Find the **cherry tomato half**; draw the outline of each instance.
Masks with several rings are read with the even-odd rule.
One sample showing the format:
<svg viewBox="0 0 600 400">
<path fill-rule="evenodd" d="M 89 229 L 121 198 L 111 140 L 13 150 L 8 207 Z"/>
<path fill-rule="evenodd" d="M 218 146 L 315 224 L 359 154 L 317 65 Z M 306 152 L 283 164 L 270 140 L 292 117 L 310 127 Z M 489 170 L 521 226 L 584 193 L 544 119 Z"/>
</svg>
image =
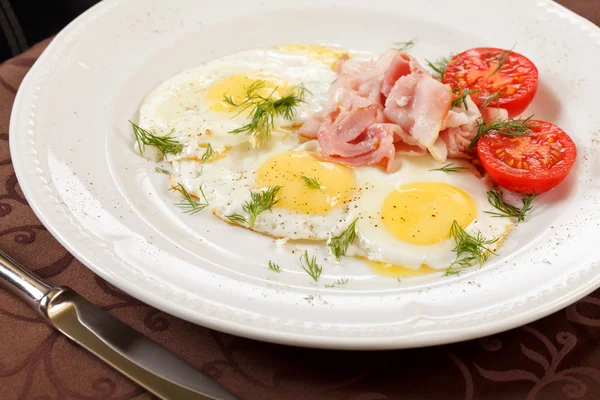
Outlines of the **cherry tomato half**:
<svg viewBox="0 0 600 400">
<path fill-rule="evenodd" d="M 453 89 L 468 89 L 478 91 L 470 96 L 479 108 L 486 102 L 493 106 L 498 106 L 507 110 L 510 117 L 521 115 L 532 101 L 536 93 L 538 84 L 538 71 L 534 64 L 526 57 L 513 51 L 494 48 L 474 48 L 452 57 L 444 75 L 444 83 L 450 84 Z"/>
<path fill-rule="evenodd" d="M 570 137 L 558 127 L 545 121 L 530 121 L 532 129 L 527 136 L 507 136 L 500 133 L 490 133 L 483 136 L 478 142 L 477 151 L 482 165 L 491 178 L 501 186 L 511 191 L 528 194 L 545 192 L 553 188 L 563 181 L 572 168 L 576 159 L 576 146 Z"/>
</svg>

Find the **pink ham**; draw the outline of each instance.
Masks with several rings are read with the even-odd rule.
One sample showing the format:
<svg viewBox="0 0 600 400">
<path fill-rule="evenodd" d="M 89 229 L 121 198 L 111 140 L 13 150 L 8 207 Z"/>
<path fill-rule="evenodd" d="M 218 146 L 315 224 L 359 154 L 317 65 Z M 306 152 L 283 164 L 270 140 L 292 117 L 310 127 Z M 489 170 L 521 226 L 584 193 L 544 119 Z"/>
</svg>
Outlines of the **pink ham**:
<svg viewBox="0 0 600 400">
<path fill-rule="evenodd" d="M 394 134 L 400 128 L 393 124 L 380 123 L 371 125 L 364 133 L 365 139 L 353 146 L 362 147 L 364 142 L 372 143 L 374 147 L 369 151 L 356 156 L 348 157 L 332 155 L 324 156 L 323 159 L 354 167 L 378 164 L 384 160 L 387 172 L 391 172 L 392 164 L 395 154 L 396 149 L 394 145 Z"/>
<path fill-rule="evenodd" d="M 504 120 L 508 118 L 508 113 L 505 109 L 495 108 L 486 108 L 480 113 L 475 104 L 469 97 L 467 101 L 469 110 L 459 109 L 455 108 L 449 112 L 442 126 L 442 129 L 434 145 L 430 150 L 433 157 L 439 161 L 444 162 L 447 157 L 458 158 L 470 158 L 470 146 L 477 133 L 477 122 L 480 117 L 488 122 L 494 119 Z"/>
<path fill-rule="evenodd" d="M 301 136 L 310 139 L 317 139 L 319 129 L 325 120 L 325 112 L 315 113 L 308 121 L 306 121 L 297 133 Z"/>
<path fill-rule="evenodd" d="M 383 161 L 389 171 L 396 151 L 408 154 L 420 154 L 427 150 L 439 152 L 444 159 L 448 153 L 446 142 L 437 139 L 453 98 L 450 87 L 436 80 L 413 58 L 406 53 L 390 50 L 381 55 L 375 62 L 344 58 L 339 61 L 337 67 L 337 78 L 330 88 L 329 105 L 326 110 L 313 116 L 300 130 L 300 135 L 309 138 L 317 138 L 324 158 L 352 166 L 377 164 Z"/>
<path fill-rule="evenodd" d="M 411 57 L 404 53 L 398 53 L 394 58 L 385 73 L 381 89 L 381 93 L 387 98 L 395 84 L 400 78 L 411 74 L 411 67 L 410 63 Z"/>
<path fill-rule="evenodd" d="M 321 152 L 330 156 L 338 156 L 346 158 L 350 158 L 369 153 L 377 149 L 379 142 L 378 137 L 362 134 L 367 131 L 370 126 L 376 122 L 379 110 L 375 104 L 365 108 L 355 108 L 349 111 L 337 110 L 331 112 L 328 117 L 330 121 L 323 124 L 318 133 L 318 137 L 321 148 Z"/>
<path fill-rule="evenodd" d="M 467 104 L 468 110 L 463 107 L 455 107 L 450 110 L 443 122 L 438 138 L 430 150 L 433 157 L 440 162 L 444 162 L 448 157 L 459 158 L 470 158 L 470 151 L 469 147 L 477 133 L 477 122 L 481 115 L 480 111 L 470 97 L 467 97 Z"/>
<path fill-rule="evenodd" d="M 406 53 L 397 53 L 389 65 L 384 75 L 381 92 L 385 97 L 388 97 L 396 82 L 402 77 L 412 74 L 421 74 L 430 75 L 417 61 L 417 60 Z"/>
<path fill-rule="evenodd" d="M 429 75 L 420 73 L 413 74 L 399 78 L 392 89 L 386 101 L 384 114 L 390 121 L 399 125 L 413 137 L 420 146 L 429 149 L 435 142 L 439 134 L 443 120 L 448 112 L 452 99 L 452 93 L 450 87 L 441 83 Z"/>
</svg>

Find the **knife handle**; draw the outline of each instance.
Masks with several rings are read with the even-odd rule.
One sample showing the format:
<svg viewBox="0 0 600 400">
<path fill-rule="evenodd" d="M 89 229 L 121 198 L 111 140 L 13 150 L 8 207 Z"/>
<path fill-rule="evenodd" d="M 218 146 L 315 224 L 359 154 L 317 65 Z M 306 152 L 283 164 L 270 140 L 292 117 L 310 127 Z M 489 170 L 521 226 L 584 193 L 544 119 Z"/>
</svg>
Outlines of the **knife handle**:
<svg viewBox="0 0 600 400">
<path fill-rule="evenodd" d="M 48 285 L 27 271 L 2 251 L 0 251 L 0 285 L 19 297 L 32 307 L 39 311 L 40 303 L 44 298 L 53 288 Z"/>
</svg>

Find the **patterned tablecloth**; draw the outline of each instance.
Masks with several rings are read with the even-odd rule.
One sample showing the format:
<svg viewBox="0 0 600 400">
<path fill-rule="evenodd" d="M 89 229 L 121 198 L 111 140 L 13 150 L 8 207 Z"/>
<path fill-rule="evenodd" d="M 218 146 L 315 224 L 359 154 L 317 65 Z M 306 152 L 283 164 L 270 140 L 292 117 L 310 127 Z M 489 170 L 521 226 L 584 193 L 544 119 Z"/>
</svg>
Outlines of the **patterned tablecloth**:
<svg viewBox="0 0 600 400">
<path fill-rule="evenodd" d="M 69 285 L 94 303 L 160 343 L 219 382 L 242 399 L 332 399 L 343 400 L 418 399 L 600 399 L 600 290 L 564 310 L 531 324 L 496 336 L 458 344 L 412 350 L 377 352 L 348 352 L 301 349 L 258 342 L 217 332 L 185 322 L 156 310 L 124 294 L 95 275 L 58 244 L 33 214 L 21 192 L 11 164 L 8 141 L 9 114 L 14 97 L 22 79 L 49 42 L 45 41 L 18 57 L 0 65 L 0 248 L 54 285 Z M 20 399 L 151 399 L 151 396 L 51 329 L 31 309 L 0 290 L 0 398 L 5 400 Z M 560 0 L 567 6 L 600 25 L 600 0 Z"/>
</svg>

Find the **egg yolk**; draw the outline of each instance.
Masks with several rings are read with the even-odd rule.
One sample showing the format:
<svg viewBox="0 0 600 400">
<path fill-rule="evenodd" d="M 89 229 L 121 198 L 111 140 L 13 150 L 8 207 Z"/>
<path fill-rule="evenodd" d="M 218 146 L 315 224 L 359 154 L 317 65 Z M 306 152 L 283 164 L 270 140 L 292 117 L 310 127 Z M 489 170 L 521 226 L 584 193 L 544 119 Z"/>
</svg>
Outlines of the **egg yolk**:
<svg viewBox="0 0 600 400">
<path fill-rule="evenodd" d="M 462 190 L 452 185 L 438 182 L 421 182 L 405 185 L 400 187 L 386 198 L 381 209 L 381 218 L 384 225 L 394 236 L 405 242 L 417 245 L 430 245 L 440 242 L 449 238 L 451 225 L 455 219 L 461 227 L 467 227 L 476 217 L 476 206 L 473 200 Z"/>
<path fill-rule="evenodd" d="M 298 54 L 306 56 L 312 60 L 318 60 L 334 69 L 335 69 L 337 63 L 347 52 L 341 49 L 319 45 L 311 44 L 293 44 L 277 47 L 278 50 L 290 53 Z"/>
<path fill-rule="evenodd" d="M 210 109 L 217 112 L 229 112 L 236 111 L 237 107 L 225 101 L 225 97 L 230 98 L 234 103 L 238 105 L 248 99 L 248 91 L 255 82 L 263 81 L 260 87 L 252 91 L 252 94 L 265 97 L 273 96 L 273 98 L 278 99 L 284 96 L 290 91 L 291 87 L 286 80 L 272 75 L 256 73 L 257 74 L 239 75 L 235 75 L 226 77 L 212 84 L 208 90 L 207 99 Z"/>
<path fill-rule="evenodd" d="M 275 206 L 281 208 L 307 214 L 323 214 L 348 202 L 354 193 L 355 179 L 353 170 L 345 166 L 333 163 L 321 161 L 313 157 L 312 153 L 305 151 L 294 151 L 275 156 L 262 165 L 257 172 L 256 184 L 260 187 L 282 186 L 277 195 L 278 201 Z"/>
<path fill-rule="evenodd" d="M 436 272 L 436 270 L 424 264 L 418 269 L 413 269 L 383 262 L 371 261 L 367 261 L 369 266 L 376 274 L 384 276 L 397 277 L 401 278 L 408 277 L 419 276 L 428 274 Z"/>
</svg>

